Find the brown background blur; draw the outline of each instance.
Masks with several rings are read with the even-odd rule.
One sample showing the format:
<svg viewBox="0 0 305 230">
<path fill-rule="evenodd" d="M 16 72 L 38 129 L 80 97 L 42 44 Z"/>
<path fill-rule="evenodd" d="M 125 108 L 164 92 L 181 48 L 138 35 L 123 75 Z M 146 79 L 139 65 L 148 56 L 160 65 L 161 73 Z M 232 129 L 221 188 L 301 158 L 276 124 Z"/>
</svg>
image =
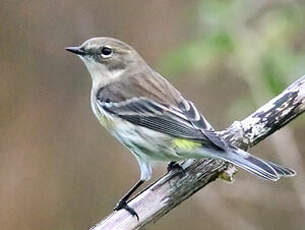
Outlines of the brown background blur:
<svg viewBox="0 0 305 230">
<path fill-rule="evenodd" d="M 0 194 L 0 229 L 6 230 L 19 229 L 28 230 L 51 229 L 78 230 L 87 229 L 111 211 L 117 201 L 139 177 L 138 166 L 133 157 L 99 125 L 92 113 L 89 104 L 89 93 L 91 82 L 87 71 L 79 59 L 65 51 L 64 47 L 78 44 L 93 36 L 113 36 L 127 42 L 136 48 L 153 67 L 165 75 L 189 98 L 193 100 L 217 129 L 223 129 L 236 120 L 242 119 L 276 94 L 276 90 L 287 85 L 305 73 L 305 62 L 304 1 L 233 1 L 165 0 L 145 1 L 93 0 L 87 1 L 51 0 L 1 0 L 0 5 Z M 305 119 L 301 116 L 285 128 L 251 150 L 255 154 L 296 169 L 299 176 L 273 183 L 260 180 L 240 170 L 235 183 L 231 184 L 217 181 L 203 189 L 148 229 L 305 229 L 304 143 Z M 165 172 L 165 164 L 154 169 L 154 178 Z"/>
</svg>

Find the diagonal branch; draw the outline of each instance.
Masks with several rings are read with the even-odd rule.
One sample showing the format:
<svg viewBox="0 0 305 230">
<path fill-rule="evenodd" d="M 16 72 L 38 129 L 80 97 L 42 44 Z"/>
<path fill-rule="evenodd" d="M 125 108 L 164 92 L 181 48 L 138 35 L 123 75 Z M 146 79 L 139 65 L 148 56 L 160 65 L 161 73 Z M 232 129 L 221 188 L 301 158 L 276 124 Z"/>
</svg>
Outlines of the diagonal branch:
<svg viewBox="0 0 305 230">
<path fill-rule="evenodd" d="M 140 217 L 139 221 L 124 210 L 114 212 L 91 228 L 91 230 L 131 230 L 140 229 L 150 223 L 156 222 L 160 218 L 190 196 L 219 177 L 230 176 L 231 165 L 220 160 L 206 159 L 198 161 L 189 161 L 182 163 L 186 173 L 183 175 L 171 172 L 161 178 L 136 196 L 129 204 L 133 208 L 136 210 Z M 230 127 L 223 131 L 217 132 L 229 142 L 243 149 L 247 149 L 255 145 L 282 127 L 302 113 L 305 109 L 305 75 L 287 87 L 281 94 L 274 98 L 242 121 L 235 121 Z"/>
</svg>

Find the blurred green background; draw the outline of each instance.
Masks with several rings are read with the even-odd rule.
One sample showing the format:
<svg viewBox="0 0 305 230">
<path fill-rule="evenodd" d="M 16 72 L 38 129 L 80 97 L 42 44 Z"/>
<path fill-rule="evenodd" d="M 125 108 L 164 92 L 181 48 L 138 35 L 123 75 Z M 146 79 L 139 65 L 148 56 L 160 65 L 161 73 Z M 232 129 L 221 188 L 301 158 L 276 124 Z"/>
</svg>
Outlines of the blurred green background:
<svg viewBox="0 0 305 230">
<path fill-rule="evenodd" d="M 190 99 L 194 101 L 216 129 L 223 129 L 236 120 L 242 119 L 276 95 L 290 83 L 305 73 L 305 2 L 288 0 L 188 0 L 123 1 L 115 0 L 92 0 L 88 1 L 56 0 L 8 1 L 0 1 L 0 135 L 0 228 L 6 230 L 19 229 L 28 230 L 39 229 L 78 230 L 87 229 L 111 211 L 118 199 L 139 177 L 138 165 L 132 156 L 98 124 L 91 111 L 89 103 L 90 77 L 85 67 L 78 58 L 64 51 L 64 47 L 78 44 L 93 36 L 114 36 L 134 46 L 153 67 L 164 75 Z M 302 116 L 249 151 L 254 154 L 283 164 L 297 170 L 299 176 L 274 183 L 266 182 L 240 170 L 235 183 L 227 184 L 219 180 L 203 189 L 148 229 L 236 229 L 305 229 L 305 185 L 304 142 L 305 122 Z M 154 169 L 154 179 L 166 172 L 163 164 Z"/>
</svg>

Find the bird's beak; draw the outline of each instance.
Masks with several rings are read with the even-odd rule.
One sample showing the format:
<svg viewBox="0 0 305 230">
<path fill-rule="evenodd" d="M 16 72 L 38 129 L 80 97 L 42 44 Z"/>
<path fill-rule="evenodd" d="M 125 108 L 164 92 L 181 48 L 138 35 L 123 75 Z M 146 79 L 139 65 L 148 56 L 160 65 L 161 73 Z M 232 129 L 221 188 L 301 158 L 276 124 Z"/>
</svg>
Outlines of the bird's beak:
<svg viewBox="0 0 305 230">
<path fill-rule="evenodd" d="M 75 53 L 75 54 L 83 56 L 87 54 L 87 52 L 86 52 L 82 49 L 79 47 L 67 47 L 64 49 L 70 52 Z"/>
</svg>

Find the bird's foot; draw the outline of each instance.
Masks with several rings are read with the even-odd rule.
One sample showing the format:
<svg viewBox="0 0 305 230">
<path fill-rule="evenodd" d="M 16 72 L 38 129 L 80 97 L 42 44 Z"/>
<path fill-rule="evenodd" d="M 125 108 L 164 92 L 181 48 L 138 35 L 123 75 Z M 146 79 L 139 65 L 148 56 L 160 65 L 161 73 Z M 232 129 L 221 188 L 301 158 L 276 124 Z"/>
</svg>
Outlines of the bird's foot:
<svg viewBox="0 0 305 230">
<path fill-rule="evenodd" d="M 182 166 L 178 163 L 174 161 L 173 161 L 169 162 L 169 163 L 167 167 L 167 171 L 169 172 L 175 170 L 182 174 L 183 175 L 185 175 L 185 172 Z"/>
<path fill-rule="evenodd" d="M 113 210 L 116 211 L 120 211 L 118 210 L 124 209 L 130 213 L 131 215 L 136 217 L 139 222 L 139 217 L 135 210 L 129 206 L 128 207 L 127 200 L 123 199 L 119 201 Z"/>
</svg>

